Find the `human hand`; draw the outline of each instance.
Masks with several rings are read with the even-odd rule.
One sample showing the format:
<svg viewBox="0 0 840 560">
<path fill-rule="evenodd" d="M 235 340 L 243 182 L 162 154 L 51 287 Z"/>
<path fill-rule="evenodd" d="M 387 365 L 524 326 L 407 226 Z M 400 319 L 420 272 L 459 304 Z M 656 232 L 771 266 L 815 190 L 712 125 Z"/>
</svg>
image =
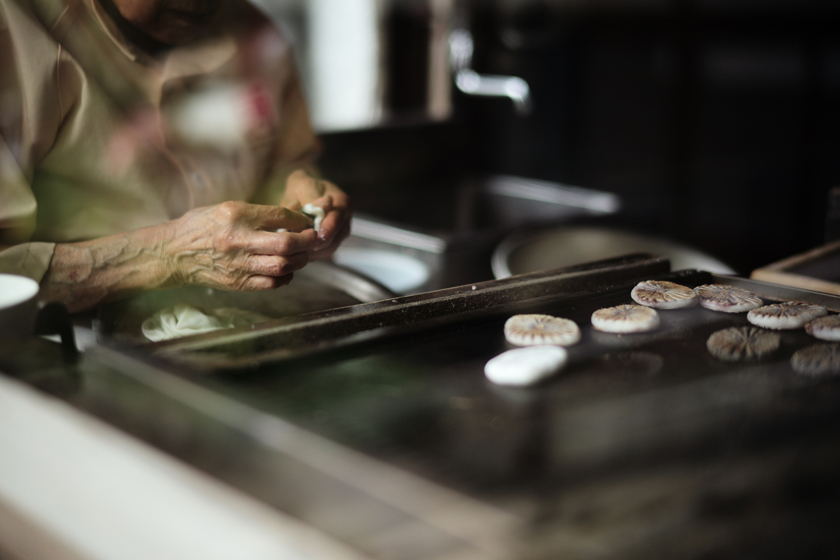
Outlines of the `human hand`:
<svg viewBox="0 0 840 560">
<path fill-rule="evenodd" d="M 240 291 L 273 289 L 291 282 L 293 272 L 304 267 L 319 245 L 312 221 L 308 216 L 287 208 L 249 204 L 242 202 L 226 202 L 219 205 L 192 210 L 180 218 L 166 224 L 163 250 L 171 275 L 170 286 L 189 284 Z M 288 230 L 277 234 L 278 229 Z"/>
<path fill-rule="evenodd" d="M 288 177 L 285 192 L 280 204 L 292 210 L 300 210 L 303 205 L 310 204 L 320 207 L 324 210 L 325 216 L 318 231 L 316 249 L 310 254 L 310 258 L 326 258 L 332 255 L 342 241 L 349 236 L 352 212 L 348 197 L 341 189 L 331 182 L 314 178 L 302 170 L 297 170 Z"/>
</svg>

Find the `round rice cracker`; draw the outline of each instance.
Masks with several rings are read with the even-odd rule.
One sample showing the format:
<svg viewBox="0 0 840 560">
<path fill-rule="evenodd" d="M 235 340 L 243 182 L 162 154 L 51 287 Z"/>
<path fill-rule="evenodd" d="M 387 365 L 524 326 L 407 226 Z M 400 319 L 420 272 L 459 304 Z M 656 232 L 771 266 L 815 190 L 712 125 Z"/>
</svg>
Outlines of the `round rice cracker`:
<svg viewBox="0 0 840 560">
<path fill-rule="evenodd" d="M 484 368 L 485 375 L 492 382 L 499 385 L 521 387 L 532 385 L 560 371 L 566 364 L 568 355 L 566 349 L 553 345 L 523 347 L 506 351 L 488 361 Z"/>
<path fill-rule="evenodd" d="M 697 304 L 698 296 L 692 289 L 672 282 L 650 280 L 638 283 L 631 292 L 632 300 L 641 305 L 658 309 L 674 309 L 691 307 Z"/>
<path fill-rule="evenodd" d="M 651 331 L 657 328 L 660 323 L 659 315 L 655 309 L 643 306 L 630 304 L 624 304 L 618 306 L 599 309 L 592 314 L 591 321 L 593 328 L 600 331 L 615 334 L 638 333 Z"/>
<path fill-rule="evenodd" d="M 764 302 L 755 294 L 746 290 L 736 287 L 716 284 L 700 285 L 695 288 L 695 293 L 697 293 L 701 306 L 710 310 L 731 313 L 738 313 L 748 311 L 763 306 Z"/>
<path fill-rule="evenodd" d="M 791 365 L 794 371 L 803 375 L 810 375 L 815 376 L 828 374 L 833 375 L 840 374 L 840 344 L 828 344 L 820 343 L 796 351 L 791 358 Z"/>
<path fill-rule="evenodd" d="M 738 361 L 757 360 L 775 352 L 780 346 L 780 336 L 776 333 L 754 327 L 733 327 L 717 331 L 710 336 L 706 344 L 708 350 L 715 358 L 725 361 L 734 362 Z"/>
<path fill-rule="evenodd" d="M 805 329 L 808 334 L 822 340 L 834 342 L 840 341 L 840 315 L 829 315 L 813 320 L 805 325 Z"/>
<path fill-rule="evenodd" d="M 542 314 L 521 314 L 512 316 L 505 322 L 504 333 L 507 341 L 518 346 L 555 345 L 564 346 L 573 345 L 579 341 L 581 336 L 580 329 L 574 321 Z"/>
<path fill-rule="evenodd" d="M 757 308 L 749 311 L 747 317 L 748 321 L 754 325 L 764 328 L 776 330 L 788 330 L 801 328 L 807 323 L 819 317 L 825 316 L 827 312 L 824 307 L 799 301 L 789 301 Z"/>
</svg>

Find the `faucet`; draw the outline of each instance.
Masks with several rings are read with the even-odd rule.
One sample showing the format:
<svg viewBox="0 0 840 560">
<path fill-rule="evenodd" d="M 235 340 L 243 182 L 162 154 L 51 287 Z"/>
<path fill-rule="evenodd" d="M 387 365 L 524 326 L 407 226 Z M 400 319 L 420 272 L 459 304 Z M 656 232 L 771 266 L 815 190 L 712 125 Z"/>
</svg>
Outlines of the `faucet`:
<svg viewBox="0 0 840 560">
<path fill-rule="evenodd" d="M 509 97 L 513 102 L 515 110 L 520 116 L 526 116 L 531 113 L 532 105 L 529 84 L 521 78 L 514 76 L 484 75 L 478 73 L 471 69 L 474 44 L 471 32 L 463 28 L 454 29 L 449 37 L 450 55 L 450 63 L 455 79 L 456 87 L 462 92 L 468 95 L 499 97 Z"/>
</svg>

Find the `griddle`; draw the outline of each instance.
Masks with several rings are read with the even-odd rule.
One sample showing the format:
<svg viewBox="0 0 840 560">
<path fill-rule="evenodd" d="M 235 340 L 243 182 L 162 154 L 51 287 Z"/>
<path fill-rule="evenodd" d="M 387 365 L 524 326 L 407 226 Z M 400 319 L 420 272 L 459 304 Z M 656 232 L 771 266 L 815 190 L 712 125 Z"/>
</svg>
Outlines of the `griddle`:
<svg viewBox="0 0 840 560">
<path fill-rule="evenodd" d="M 470 321 L 479 321 L 560 301 L 566 301 L 607 290 L 631 280 L 663 273 L 669 269 L 668 260 L 645 254 L 636 254 L 554 270 L 542 271 L 499 280 L 488 281 L 413 295 L 389 298 L 376 302 L 293 316 L 234 329 L 228 329 L 162 342 L 146 346 L 153 352 L 168 359 L 210 372 L 231 370 L 258 369 L 277 362 L 304 358 L 321 359 L 324 355 L 338 349 L 368 343 L 378 344 L 413 333 L 424 332 Z"/>
<path fill-rule="evenodd" d="M 641 279 L 659 278 L 691 286 L 714 282 L 748 288 L 769 302 L 796 299 L 840 310 L 840 297 L 693 270 L 668 272 L 666 260 L 632 255 L 622 259 L 399 298 L 286 319 L 256 328 L 149 346 L 144 351 L 101 349 L 88 358 L 121 373 L 100 384 L 89 408 L 237 486 L 364 551 L 385 558 L 435 558 L 468 552 L 482 558 L 789 558 L 794 551 L 815 557 L 840 552 L 833 521 L 840 518 L 840 384 L 836 378 L 798 376 L 789 365 L 795 350 L 817 342 L 801 330 L 781 332 L 780 350 L 761 362 L 728 363 L 713 358 L 704 347 L 715 330 L 747 324 L 746 315 L 714 312 L 700 307 L 661 312 L 661 328 L 648 334 L 612 335 L 591 330 L 588 317 L 598 308 L 630 302 L 630 289 Z M 582 327 L 582 342 L 570 348 L 568 366 L 557 376 L 533 388 L 494 387 L 482 374 L 486 361 L 509 347 L 501 328 L 511 313 L 542 312 L 575 320 Z M 166 424 L 138 428 L 138 417 L 149 423 L 149 409 L 132 416 L 116 389 L 128 374 L 136 396 L 141 389 L 176 402 L 180 433 L 194 433 L 187 449 Z M 336 506 L 354 517 L 332 515 Z"/>
</svg>

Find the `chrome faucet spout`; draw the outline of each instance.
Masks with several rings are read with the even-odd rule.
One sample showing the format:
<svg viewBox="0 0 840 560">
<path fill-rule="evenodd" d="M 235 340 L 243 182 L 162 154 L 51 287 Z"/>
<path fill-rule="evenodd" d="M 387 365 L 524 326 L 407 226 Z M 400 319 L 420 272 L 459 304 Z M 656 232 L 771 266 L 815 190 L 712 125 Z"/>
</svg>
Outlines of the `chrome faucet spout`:
<svg viewBox="0 0 840 560">
<path fill-rule="evenodd" d="M 454 75 L 456 86 L 460 91 L 468 95 L 495 97 L 506 97 L 512 100 L 517 114 L 521 116 L 527 116 L 532 111 L 532 104 L 529 84 L 521 78 L 514 76 L 486 75 L 479 74 L 471 69 L 472 58 L 474 47 L 472 35 L 468 30 L 461 28 L 453 31 L 449 37 L 450 53 L 450 62 Z"/>
<path fill-rule="evenodd" d="M 530 88 L 526 81 L 518 77 L 513 76 L 481 75 L 471 70 L 462 70 L 456 74 L 456 85 L 461 92 L 470 95 L 496 97 L 509 97 L 513 102 L 517 114 L 524 116 L 530 114 L 532 107 L 531 103 Z"/>
</svg>

